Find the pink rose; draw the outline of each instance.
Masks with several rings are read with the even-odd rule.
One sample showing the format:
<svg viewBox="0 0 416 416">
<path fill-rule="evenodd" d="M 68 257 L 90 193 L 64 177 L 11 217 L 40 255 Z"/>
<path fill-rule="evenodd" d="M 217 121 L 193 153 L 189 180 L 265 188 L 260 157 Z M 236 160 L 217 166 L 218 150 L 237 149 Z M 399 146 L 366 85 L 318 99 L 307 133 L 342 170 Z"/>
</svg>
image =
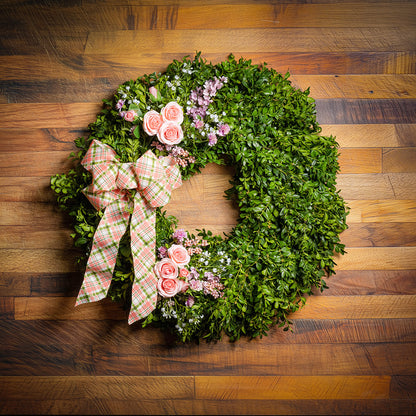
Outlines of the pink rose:
<svg viewBox="0 0 416 416">
<path fill-rule="evenodd" d="M 176 279 L 178 276 L 178 267 L 172 260 L 168 258 L 165 258 L 155 264 L 154 269 L 155 274 L 161 279 Z"/>
<path fill-rule="evenodd" d="M 157 287 L 159 294 L 163 297 L 172 297 L 176 295 L 181 289 L 181 281 L 177 279 L 172 279 L 168 278 L 170 279 L 159 279 L 157 283 Z"/>
<path fill-rule="evenodd" d="M 133 110 L 129 110 L 124 113 L 124 118 L 126 121 L 133 122 L 135 117 L 137 117 L 137 113 Z"/>
<path fill-rule="evenodd" d="M 159 97 L 158 96 L 158 92 L 156 88 L 152 86 L 152 87 L 149 88 L 149 93 L 155 98 Z"/>
<path fill-rule="evenodd" d="M 161 113 L 162 117 L 164 121 L 169 121 L 174 122 L 180 124 L 183 122 L 183 111 L 181 106 L 177 103 L 173 101 L 169 102 L 166 106 L 162 108 Z"/>
<path fill-rule="evenodd" d="M 190 272 L 185 268 L 181 268 L 179 271 L 179 276 L 181 277 L 185 277 L 185 278 L 189 276 Z"/>
<path fill-rule="evenodd" d="M 144 115 L 143 122 L 143 128 L 146 133 L 151 136 L 157 134 L 163 123 L 163 122 L 162 118 L 160 114 L 154 110 L 150 110 Z"/>
<path fill-rule="evenodd" d="M 181 245 L 179 245 L 173 244 L 168 250 L 168 255 L 170 259 L 180 267 L 184 266 L 188 264 L 190 260 L 190 257 L 188 252 L 186 248 Z"/>
<path fill-rule="evenodd" d="M 169 122 L 164 122 L 157 133 L 157 136 L 160 142 L 168 145 L 172 145 L 177 144 L 181 142 L 183 138 L 183 132 L 181 127 L 178 123 L 167 121 Z"/>
</svg>

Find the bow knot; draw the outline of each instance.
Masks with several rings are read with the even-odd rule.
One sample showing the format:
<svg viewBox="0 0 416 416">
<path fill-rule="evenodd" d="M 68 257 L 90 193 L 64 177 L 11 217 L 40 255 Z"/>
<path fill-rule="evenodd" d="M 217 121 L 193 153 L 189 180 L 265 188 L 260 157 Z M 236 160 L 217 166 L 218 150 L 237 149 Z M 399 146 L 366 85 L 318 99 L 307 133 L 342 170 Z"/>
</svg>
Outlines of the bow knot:
<svg viewBox="0 0 416 416">
<path fill-rule="evenodd" d="M 130 223 L 131 248 L 135 275 L 132 290 L 132 304 L 129 317 L 129 324 L 146 316 L 155 308 L 157 299 L 156 277 L 153 271 L 155 260 L 155 208 L 165 205 L 169 202 L 172 190 L 181 185 L 181 176 L 178 168 L 169 157 L 158 158 L 149 150 L 135 162 L 123 163 L 119 161 L 115 152 L 112 148 L 94 139 L 81 163 L 93 176 L 92 184 L 82 191 L 97 210 L 105 210 L 95 233 L 93 243 L 82 286 L 77 299 L 77 304 L 100 300 L 106 296 L 111 280 L 116 260 L 120 240 Z M 133 205 L 133 212 L 130 217 L 129 210 Z"/>
</svg>

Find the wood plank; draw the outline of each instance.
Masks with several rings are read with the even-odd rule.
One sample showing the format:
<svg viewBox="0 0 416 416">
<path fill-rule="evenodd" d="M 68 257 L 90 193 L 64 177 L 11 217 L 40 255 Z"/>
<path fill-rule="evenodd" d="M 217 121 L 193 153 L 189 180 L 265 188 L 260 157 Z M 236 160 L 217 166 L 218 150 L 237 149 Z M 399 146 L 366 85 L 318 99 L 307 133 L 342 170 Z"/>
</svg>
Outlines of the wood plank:
<svg viewBox="0 0 416 416">
<path fill-rule="evenodd" d="M 49 177 L 60 172 L 67 172 L 74 167 L 76 163 L 74 159 L 69 159 L 70 152 L 47 151 L 45 152 L 33 152 L 28 151 L 19 153 L 5 152 L 0 154 L 0 174 L 2 177 L 31 176 L 36 176 L 38 177 L 45 176 Z"/>
<path fill-rule="evenodd" d="M 387 295 L 377 296 L 310 296 L 302 309 L 291 315 L 291 319 L 381 319 L 416 318 L 416 295 Z M 76 298 L 66 297 L 49 297 L 15 297 L 15 320 L 22 320 L 62 320 L 66 319 L 75 320 L 103 320 L 107 319 L 116 320 L 126 319 L 126 312 L 121 310 L 119 305 L 107 299 L 74 307 Z"/>
<path fill-rule="evenodd" d="M 0 395 L 9 399 L 21 399 L 23 391 L 27 400 L 61 399 L 70 400 L 103 398 L 110 399 L 115 396 L 120 400 L 143 398 L 144 399 L 162 399 L 167 396 L 171 399 L 191 399 L 194 395 L 194 378 L 185 376 L 177 377 L 145 377 L 89 376 L 75 376 L 71 377 L 61 376 L 52 377 L 40 376 L 15 376 L 11 377 L 3 376 L 0 383 Z"/>
<path fill-rule="evenodd" d="M 350 200 L 345 201 L 350 208 L 352 210 L 347 218 L 349 223 L 358 222 L 372 223 L 381 222 L 390 222 L 394 223 L 407 222 L 416 222 L 416 201 L 412 200 L 390 200 L 386 199 L 376 200 Z"/>
<path fill-rule="evenodd" d="M 40 223 L 30 226 L 0 226 L 0 248 L 11 248 L 18 247 L 24 249 L 37 249 L 48 248 L 71 249 L 73 248 L 74 241 L 70 236 L 72 229 L 58 229 L 42 230 L 36 228 L 43 228 L 41 224 Z M 62 216 L 62 221 L 66 222 L 64 213 Z M 53 227 L 48 220 L 48 226 Z"/>
<path fill-rule="evenodd" d="M 111 76 L 121 80 L 135 79 L 142 74 L 165 71 L 168 64 L 175 59 L 180 60 L 187 54 L 179 53 L 160 53 L 156 52 L 145 54 L 133 49 L 129 55 L 94 55 L 80 56 L 79 54 L 56 57 L 49 55 L 26 55 L 0 56 L 0 78 L 4 81 L 38 81 L 64 79 L 80 83 L 89 82 L 95 78 L 108 78 L 110 73 L 108 68 L 112 68 Z M 414 74 L 416 70 L 416 52 L 321 52 L 317 53 L 307 52 L 270 52 L 266 53 L 244 52 L 237 51 L 233 51 L 236 57 L 243 56 L 258 64 L 266 62 L 271 67 L 282 73 L 309 75 L 358 74 Z M 204 53 L 203 58 L 215 64 L 226 59 L 228 55 L 224 53 Z"/>
<path fill-rule="evenodd" d="M 60 79 L 48 79 L 24 81 L 0 81 L 1 95 L 6 102 L 15 103 L 61 103 L 98 102 L 102 99 L 111 97 L 120 84 L 126 81 L 126 75 L 130 75 L 135 79 L 144 72 L 138 72 L 133 74 L 113 73 L 104 77 L 92 77 L 81 80 L 74 80 L 66 78 Z M 372 98 L 377 99 L 416 99 L 416 76 L 408 74 L 398 75 L 296 75 L 292 74 L 291 79 L 293 86 L 302 90 L 310 89 L 310 95 L 316 99 L 368 99 Z M 149 68 L 148 73 L 154 72 L 156 68 Z"/>
<path fill-rule="evenodd" d="M 344 198 L 349 200 L 358 199 L 363 200 L 368 199 L 372 200 L 381 199 L 398 199 L 407 200 L 416 199 L 416 175 L 413 173 L 387 173 L 383 174 L 340 174 L 337 178 L 337 188 L 341 190 L 341 194 Z"/>
<path fill-rule="evenodd" d="M 416 270 L 340 270 L 333 276 L 326 280 L 328 287 L 324 292 L 320 293 L 318 289 L 314 289 L 314 293 L 323 296 L 336 296 L 340 295 L 344 296 L 355 295 L 405 295 L 407 294 L 412 295 L 416 294 L 416 283 L 415 279 L 416 275 Z"/>
<path fill-rule="evenodd" d="M 76 349 L 81 349 L 85 346 L 99 345 L 116 346 L 134 346 L 143 356 L 166 356 L 166 347 L 169 343 L 165 332 L 156 328 L 148 327 L 144 329 L 137 326 L 128 326 L 124 320 L 115 321 L 111 320 L 37 320 L 25 321 L 8 319 L 0 321 L 0 326 L 3 336 L 2 345 L 13 347 L 32 344 L 41 345 L 69 345 Z M 275 327 L 270 330 L 267 337 L 239 341 L 245 348 L 254 349 L 258 343 L 271 348 L 285 344 L 342 344 L 369 343 L 373 344 L 384 343 L 416 343 L 416 321 L 412 319 L 396 318 L 398 319 L 294 319 L 292 325 L 293 332 L 283 331 L 279 328 Z M 213 345 L 202 341 L 199 347 L 189 345 L 183 346 L 175 345 L 175 354 L 188 355 L 196 348 L 209 349 Z M 229 338 L 225 337 L 217 343 L 226 343 L 231 350 L 234 344 L 229 344 Z M 9 309 L 14 317 L 13 303 Z"/>
<path fill-rule="evenodd" d="M 341 242 L 350 247 L 377 247 L 412 246 L 416 246 L 416 225 L 413 223 L 399 223 L 349 223 L 348 229 L 343 232 L 341 236 Z"/>
<path fill-rule="evenodd" d="M 44 203 L 49 202 L 56 206 L 56 199 L 50 187 L 50 177 L 14 177 L 12 182 L 9 177 L 0 177 L 0 202 L 11 202 Z M 59 171 L 55 173 L 60 173 Z"/>
<path fill-rule="evenodd" d="M 352 399 L 356 400 L 365 399 L 381 399 L 389 397 L 389 391 L 390 377 L 384 376 L 304 376 L 300 377 L 292 376 L 273 377 L 237 376 L 196 376 L 195 381 L 196 398 L 225 400 L 242 399 L 252 399 L 261 400 L 280 399 L 295 400 L 300 398 L 305 399 Z"/>
<path fill-rule="evenodd" d="M 0 202 L 0 226 L 18 226 L 24 227 L 29 231 L 57 231 L 62 228 L 66 233 L 68 230 L 68 226 L 70 223 L 68 215 L 58 210 L 56 202 L 52 204 L 51 203 L 21 202 Z M 5 232 L 11 228 L 4 229 Z"/>
<path fill-rule="evenodd" d="M 0 316 L 1 320 L 9 320 L 7 319 L 13 320 L 14 318 L 14 313 L 15 307 L 14 302 L 14 298 L 10 297 L 0 297 Z"/>
<path fill-rule="evenodd" d="M 412 99 L 373 99 L 369 100 L 363 99 L 321 99 L 316 101 L 317 120 L 321 124 L 370 124 L 374 123 L 387 124 L 414 124 L 416 121 L 416 100 Z"/>
<path fill-rule="evenodd" d="M 416 124 L 403 125 L 385 124 L 346 124 L 332 125 L 322 124 L 322 135 L 329 136 L 331 135 L 336 137 L 337 141 L 341 148 L 398 148 L 416 146 Z"/>
<path fill-rule="evenodd" d="M 28 151 L 33 152 L 58 151 L 67 152 L 68 156 L 73 151 L 78 150 L 73 142 L 76 138 L 87 136 L 86 125 L 84 129 L 46 129 L 28 128 L 24 129 L 20 128 L 0 128 L 0 152 L 23 152 Z"/>
<path fill-rule="evenodd" d="M 302 90 L 310 89 L 310 95 L 316 99 L 341 98 L 376 99 L 416 98 L 416 75 L 367 75 L 363 74 L 357 75 L 351 75 L 292 75 L 291 80 L 294 86 Z"/>
<path fill-rule="evenodd" d="M 391 148 L 387 148 L 383 149 L 382 158 L 383 172 L 416 172 L 416 147 L 408 147 L 399 149 Z"/>
<path fill-rule="evenodd" d="M 291 315 L 291 319 L 328 319 L 375 319 L 373 318 L 394 319 L 396 317 L 405 318 L 403 317 L 414 318 L 416 315 L 416 295 L 382 295 L 380 296 L 312 296 L 308 298 L 305 306 L 301 309 Z"/>
<path fill-rule="evenodd" d="M 0 258 L 2 262 L 2 272 L 14 272 L 18 273 L 23 272 L 27 272 L 27 265 L 30 265 L 30 269 L 32 273 L 75 272 L 78 268 L 76 262 L 79 253 L 75 250 L 43 249 L 27 249 L 0 249 Z"/>
<path fill-rule="evenodd" d="M 346 247 L 347 254 L 341 256 L 336 254 L 334 258 L 337 265 L 335 270 L 401 270 L 416 269 L 416 247 L 376 247 L 366 248 Z"/>
<path fill-rule="evenodd" d="M 340 168 L 340 174 L 357 173 L 380 173 L 382 170 L 382 150 L 378 148 L 365 148 L 355 149 L 341 148 L 339 154 L 338 161 Z"/>
<path fill-rule="evenodd" d="M 231 29 L 189 30 L 148 30 L 94 31 L 90 32 L 85 47 L 85 54 L 123 54 L 138 47 L 145 54 L 156 50 L 192 54 L 196 51 L 203 51 L 207 53 L 223 51 L 227 53 L 237 50 L 241 52 L 251 52 L 255 51 L 268 52 L 310 52 L 355 51 L 401 51 L 414 50 L 416 45 L 412 29 L 408 27 L 390 28 L 342 28 L 293 28 L 265 29 Z"/>
<path fill-rule="evenodd" d="M 184 29 L 229 28 L 233 27 L 244 28 L 291 27 L 344 27 L 346 21 L 352 22 L 350 27 L 397 27 L 402 25 L 413 26 L 415 18 L 415 9 L 412 4 L 405 3 L 398 7 L 393 4 L 381 3 L 377 9 L 370 4 L 362 3 L 353 8 L 348 4 L 239 4 L 237 9 L 234 4 L 217 4 L 215 8 L 208 4 L 185 4 L 166 6 L 162 4 L 146 5 L 124 5 L 104 4 L 99 10 L 88 4 L 76 7 L 66 7 L 64 14 L 59 8 L 45 8 L 41 9 L 29 6 L 20 12 L 21 21 L 30 24 L 30 18 L 38 20 L 48 19 L 50 26 L 39 30 L 66 31 L 70 29 L 69 22 L 76 22 L 77 31 L 98 30 L 109 30 L 107 31 L 142 29 Z M 13 16 L 14 9 L 4 8 L 3 24 Z"/>
<path fill-rule="evenodd" d="M 179 350 L 176 354 L 150 354 L 146 352 L 150 374 L 167 376 L 179 374 L 196 376 L 212 374 L 219 375 L 298 376 L 325 375 L 414 375 L 416 363 L 412 356 L 415 347 L 415 343 L 377 344 L 355 344 L 346 346 L 342 344 L 300 344 L 272 345 L 259 342 L 248 345 L 239 343 L 235 345 L 222 343 L 214 349 L 208 347 L 191 350 L 187 353 Z M 141 374 L 139 368 L 135 374 L 135 364 L 143 360 L 142 352 L 132 345 L 116 345 L 112 346 L 95 344 L 93 348 L 93 358 L 95 374 L 102 374 L 106 371 L 113 374 L 128 375 Z M 8 354 L 11 358 L 15 355 L 18 362 L 19 352 L 18 348 L 14 354 L 12 349 Z M 47 355 L 48 348 L 44 348 L 45 352 L 40 351 L 39 355 L 43 356 Z M 39 358 L 48 367 L 47 358 Z M 309 359 L 314 356 L 313 362 Z M 14 371 L 7 374 L 12 375 Z"/>
<path fill-rule="evenodd" d="M 198 414 L 221 415 L 227 414 L 250 415 L 256 414 L 263 415 L 288 414 L 286 415 L 312 414 L 332 415 L 337 414 L 395 415 L 412 414 L 416 413 L 416 402 L 408 399 L 334 400 L 261 400 L 261 406 L 258 400 L 185 400 L 179 399 L 171 400 L 167 399 L 149 400 L 120 400 L 113 398 L 111 399 L 79 399 L 75 401 L 69 400 L 5 400 L 0 403 L 0 411 L 4 414 L 25 414 L 29 413 L 44 414 L 105 414 L 157 414 L 161 415 L 178 414 Z"/>
<path fill-rule="evenodd" d="M 98 113 L 102 109 L 102 104 L 97 103 L 20 103 L 18 104 L 0 104 L 0 124 L 2 127 L 15 128 L 66 128 L 72 129 L 77 128 L 85 128 L 87 125 L 95 120 Z"/>
<path fill-rule="evenodd" d="M 393 376 L 391 382 L 390 393 L 390 397 L 395 398 L 400 398 L 416 400 L 416 381 L 414 376 Z"/>
<path fill-rule="evenodd" d="M 121 306 L 107 298 L 100 301 L 87 304 L 83 304 L 75 307 L 76 297 L 15 297 L 15 320 L 32 320 L 43 319 L 64 320 L 68 319 L 73 320 L 89 320 L 93 319 L 101 320 L 105 319 L 116 320 L 126 320 L 129 311 L 123 311 Z"/>
</svg>

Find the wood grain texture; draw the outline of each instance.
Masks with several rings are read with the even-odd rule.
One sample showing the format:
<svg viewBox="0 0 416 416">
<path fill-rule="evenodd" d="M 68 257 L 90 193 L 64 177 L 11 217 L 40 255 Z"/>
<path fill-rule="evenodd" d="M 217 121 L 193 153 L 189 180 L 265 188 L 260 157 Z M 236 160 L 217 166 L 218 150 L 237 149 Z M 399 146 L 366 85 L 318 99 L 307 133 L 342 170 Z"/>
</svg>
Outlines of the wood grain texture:
<svg viewBox="0 0 416 416">
<path fill-rule="evenodd" d="M 251 1 L 247 0 L 169 0 L 39 1 L 2 0 L 0 10 L 0 414 L 340 414 L 416 414 L 416 36 L 416 2 L 403 0 L 342 0 Z M 291 75 L 292 85 L 309 90 L 315 100 L 317 120 L 322 126 L 322 135 L 334 135 L 339 145 L 339 171 L 337 186 L 349 206 L 348 229 L 340 236 L 348 254 L 336 258 L 336 274 L 325 280 L 329 288 L 322 292 L 316 287 L 303 308 L 291 315 L 292 332 L 273 327 L 265 338 L 230 343 L 227 337 L 216 343 L 175 344 L 167 333 L 126 323 L 127 311 L 109 300 L 73 307 L 83 277 L 72 242 L 70 217 L 59 211 L 49 185 L 51 175 L 70 170 L 69 152 L 75 150 L 74 139 L 87 136 L 87 128 L 102 107 L 101 100 L 111 96 L 121 82 L 164 69 L 172 60 L 200 51 L 209 62 L 218 63 L 232 53 Z M 166 210 L 178 217 L 179 225 L 192 231 L 203 226 L 218 234 L 229 232 L 239 219 L 237 206 L 223 197 L 234 169 L 210 165 L 175 192 Z"/>
</svg>

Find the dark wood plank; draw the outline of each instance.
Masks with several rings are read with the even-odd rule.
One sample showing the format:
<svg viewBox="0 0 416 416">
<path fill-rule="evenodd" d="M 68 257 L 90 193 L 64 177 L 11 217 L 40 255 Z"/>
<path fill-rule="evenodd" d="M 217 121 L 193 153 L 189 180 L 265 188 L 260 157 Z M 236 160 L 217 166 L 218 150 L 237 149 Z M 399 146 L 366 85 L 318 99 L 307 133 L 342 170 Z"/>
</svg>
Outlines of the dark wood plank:
<svg viewBox="0 0 416 416">
<path fill-rule="evenodd" d="M 2 345 L 6 347 L 15 348 L 21 345 L 70 345 L 79 349 L 84 345 L 101 345 L 104 351 L 104 346 L 134 346 L 137 353 L 157 355 L 166 355 L 174 345 L 174 351 L 192 351 L 196 346 L 190 345 L 184 346 L 172 344 L 172 339 L 164 332 L 156 328 L 149 327 L 142 329 L 140 325 L 128 326 L 125 321 L 103 320 L 95 320 L 73 321 L 69 320 L 53 321 L 45 321 L 41 320 L 29 321 L 1 320 L 0 325 L 2 332 Z M 396 318 L 398 319 L 369 319 L 339 320 L 301 319 L 293 320 L 292 328 L 293 332 L 288 332 L 276 327 L 270 330 L 267 337 L 251 340 L 240 339 L 241 348 L 255 349 L 258 344 L 274 348 L 284 344 L 346 344 L 365 343 L 369 344 L 388 343 L 416 343 L 416 322 L 412 319 Z M 216 348 L 217 343 L 207 343 L 202 341 L 199 348 L 203 350 Z M 222 342 L 232 349 L 234 344 L 229 344 L 228 338 L 224 336 Z"/>
<path fill-rule="evenodd" d="M 114 399 L 102 399 L 54 400 L 48 399 L 40 401 L 30 400 L 5 400 L 0 403 L 0 413 L 5 414 L 50 414 L 83 414 L 87 415 L 106 414 L 158 414 L 162 415 L 177 414 L 200 414 L 219 415 L 228 414 L 251 415 L 255 414 L 264 415 L 287 414 L 287 415 L 314 414 L 330 415 L 339 414 L 391 415 L 413 415 L 416 411 L 416 401 L 399 399 L 393 400 L 384 399 L 352 400 L 261 400 L 261 406 L 258 400 L 178 400 L 162 399 L 154 400 L 121 400 Z"/>
<path fill-rule="evenodd" d="M 415 280 L 416 274 L 416 270 L 339 270 L 335 275 L 326 280 L 329 289 L 325 290 L 321 295 L 324 296 L 329 295 L 333 296 L 356 295 L 365 295 L 416 294 L 416 284 Z"/>
<path fill-rule="evenodd" d="M 416 122 L 416 100 L 412 99 L 393 100 L 387 99 L 362 100 L 344 99 L 322 99 L 316 101 L 317 119 L 319 123 L 326 124 L 359 124 L 382 123 L 403 124 Z"/>
</svg>

